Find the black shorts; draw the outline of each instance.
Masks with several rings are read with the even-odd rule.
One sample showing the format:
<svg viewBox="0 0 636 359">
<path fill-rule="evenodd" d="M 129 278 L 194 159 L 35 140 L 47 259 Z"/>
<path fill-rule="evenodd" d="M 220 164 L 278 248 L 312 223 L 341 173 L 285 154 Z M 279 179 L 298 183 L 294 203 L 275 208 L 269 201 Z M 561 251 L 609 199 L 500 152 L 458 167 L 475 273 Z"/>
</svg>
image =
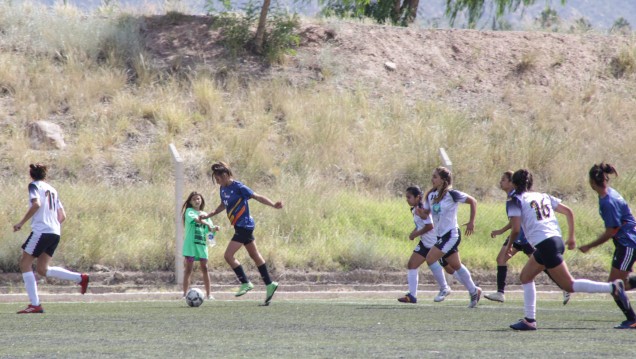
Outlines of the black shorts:
<svg viewBox="0 0 636 359">
<path fill-rule="evenodd" d="M 253 229 L 248 229 L 240 227 L 235 227 L 235 233 L 231 240 L 237 242 L 241 243 L 245 245 L 250 243 L 254 241 L 255 239 L 253 235 Z"/>
<path fill-rule="evenodd" d="M 422 244 L 421 240 L 416 247 L 413 252 L 418 254 L 425 258 L 426 258 L 431 248 L 426 247 Z M 452 254 L 452 253 L 444 255 L 440 260 L 437 261 L 443 266 L 441 267 L 445 267 L 448 263 L 445 259 L 448 255 Z"/>
<path fill-rule="evenodd" d="M 461 242 L 461 232 L 459 229 L 455 229 L 448 232 L 442 236 L 438 238 L 435 244 L 435 248 L 436 247 L 445 254 L 443 258 L 445 258 L 454 253 L 458 251 L 458 247 Z M 455 230 L 457 233 L 457 237 L 452 237 L 451 235 Z"/>
<path fill-rule="evenodd" d="M 532 255 L 530 254 L 534 253 L 535 249 L 530 243 L 526 241 L 526 242 L 515 241 L 512 243 L 512 247 L 518 251 L 521 251 L 527 255 Z M 503 244 L 503 247 L 507 245 L 509 240 L 509 236 Z"/>
<path fill-rule="evenodd" d="M 538 263 L 544 266 L 548 269 L 555 268 L 563 262 L 563 255 L 565 248 L 563 241 L 561 237 L 551 237 L 544 240 L 535 246 L 536 251 L 532 254 L 537 262 Z"/>
<path fill-rule="evenodd" d="M 615 240 L 614 241 L 615 249 L 612 262 L 612 267 L 625 272 L 631 272 L 635 261 L 636 261 L 636 248 L 626 247 L 620 244 Z"/>
<path fill-rule="evenodd" d="M 55 234 L 51 233 L 39 233 L 31 232 L 29 236 L 22 246 L 24 252 L 34 257 L 39 257 L 42 253 L 46 253 L 48 255 L 52 257 L 59 243 L 60 239 L 60 235 Z"/>
</svg>

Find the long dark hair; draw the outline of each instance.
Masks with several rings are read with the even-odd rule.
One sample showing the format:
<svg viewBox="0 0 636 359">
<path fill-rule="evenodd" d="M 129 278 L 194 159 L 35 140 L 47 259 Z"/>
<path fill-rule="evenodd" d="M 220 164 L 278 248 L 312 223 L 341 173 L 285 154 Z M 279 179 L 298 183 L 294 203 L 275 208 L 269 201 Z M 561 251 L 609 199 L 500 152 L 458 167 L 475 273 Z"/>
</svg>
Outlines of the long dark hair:
<svg viewBox="0 0 636 359">
<path fill-rule="evenodd" d="M 193 190 L 187 198 L 182 207 L 182 217 L 185 225 L 185 213 L 188 207 L 189 208 L 193 208 L 190 202 L 193 197 L 198 195 L 201 199 L 201 205 L 199 209 L 197 210 L 201 211 L 204 209 L 205 205 L 205 201 L 203 195 Z"/>
<path fill-rule="evenodd" d="M 443 198 L 448 191 L 452 189 L 452 174 L 450 170 L 445 167 L 441 166 L 433 170 L 438 173 L 441 180 L 442 178 L 443 184 L 441 190 L 438 190 L 438 196 L 434 199 L 433 203 L 439 203 Z M 432 192 L 436 190 L 435 188 L 431 188 L 426 195 L 427 197 Z"/>
<path fill-rule="evenodd" d="M 37 181 L 46 179 L 48 168 L 46 165 L 41 164 L 37 163 L 39 164 L 31 164 L 29 165 L 30 169 L 30 175 L 33 180 Z"/>
<path fill-rule="evenodd" d="M 515 191 L 517 194 L 521 194 L 532 189 L 533 181 L 533 177 L 531 173 L 526 169 L 520 169 L 515 171 L 512 177 L 512 182 L 515 187 Z"/>
<path fill-rule="evenodd" d="M 411 186 L 406 189 L 406 192 L 410 194 L 415 197 L 420 196 L 421 198 L 419 203 L 417 205 L 421 207 L 423 198 L 422 197 L 423 193 L 420 187 L 418 186 Z M 414 207 L 411 208 L 411 209 L 412 210 Z"/>
<path fill-rule="evenodd" d="M 594 182 L 598 187 L 605 188 L 607 183 L 609 180 L 609 175 L 614 174 L 612 175 L 618 176 L 618 172 L 613 165 L 602 162 L 602 163 L 593 165 L 589 172 L 589 176 L 590 180 Z"/>
<path fill-rule="evenodd" d="M 214 176 L 215 175 L 220 175 L 225 173 L 229 175 L 231 177 L 233 177 L 233 173 L 228 164 L 222 161 L 220 161 L 213 164 L 212 163 L 211 170 Z"/>
</svg>

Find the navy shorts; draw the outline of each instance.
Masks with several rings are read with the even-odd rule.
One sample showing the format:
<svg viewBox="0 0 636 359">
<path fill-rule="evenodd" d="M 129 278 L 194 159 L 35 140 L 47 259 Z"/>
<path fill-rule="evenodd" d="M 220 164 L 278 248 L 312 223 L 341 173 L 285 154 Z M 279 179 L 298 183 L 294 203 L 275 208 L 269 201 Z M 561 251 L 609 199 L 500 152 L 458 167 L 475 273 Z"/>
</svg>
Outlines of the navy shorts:
<svg viewBox="0 0 636 359">
<path fill-rule="evenodd" d="M 255 239 L 253 235 L 253 229 L 248 229 L 240 227 L 235 227 L 235 233 L 231 240 L 237 242 L 241 243 L 245 245 L 250 243 L 254 241 Z"/>
<path fill-rule="evenodd" d="M 636 260 L 636 248 L 626 247 L 620 244 L 615 240 L 614 241 L 615 249 L 612 262 L 612 267 L 625 272 L 632 272 L 633 265 Z"/>
<path fill-rule="evenodd" d="M 563 241 L 561 237 L 551 237 L 544 240 L 535 246 L 536 251 L 532 254 L 537 262 L 538 263 L 544 266 L 548 269 L 555 268 L 563 262 L 563 255 L 565 248 Z"/>
<path fill-rule="evenodd" d="M 421 241 L 420 241 L 416 247 L 413 252 L 418 254 L 425 258 L 426 258 L 430 250 L 430 248 L 424 246 Z M 445 256 L 438 261 L 444 268 L 448 263 L 444 258 L 448 256 L 449 255 L 443 255 Z"/>
<path fill-rule="evenodd" d="M 438 238 L 435 244 L 435 248 L 436 247 L 445 254 L 443 258 L 447 258 L 450 255 L 458 251 L 458 247 L 461 241 L 461 232 L 459 229 L 455 229 L 448 232 L 442 236 Z M 452 236 L 452 232 L 456 232 L 458 236 Z"/>
<path fill-rule="evenodd" d="M 31 232 L 29 236 L 22 246 L 24 252 L 34 257 L 39 257 L 42 253 L 46 253 L 48 255 L 52 257 L 59 243 L 60 239 L 60 235 L 55 234 L 51 233 L 41 233 Z"/>
<path fill-rule="evenodd" d="M 517 240 L 512 243 L 512 247 L 518 251 L 521 251 L 527 255 L 532 255 L 530 254 L 534 253 L 535 249 L 529 242 L 522 242 Z M 509 236 L 503 244 L 503 247 L 507 245 L 509 240 Z"/>
</svg>

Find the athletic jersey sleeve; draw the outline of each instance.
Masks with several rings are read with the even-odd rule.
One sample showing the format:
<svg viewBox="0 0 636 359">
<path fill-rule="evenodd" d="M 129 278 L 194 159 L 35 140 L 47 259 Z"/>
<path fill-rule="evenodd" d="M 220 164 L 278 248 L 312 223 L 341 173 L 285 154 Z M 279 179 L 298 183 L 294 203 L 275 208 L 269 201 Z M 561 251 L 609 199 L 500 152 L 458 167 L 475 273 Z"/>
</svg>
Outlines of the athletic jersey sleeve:
<svg viewBox="0 0 636 359">
<path fill-rule="evenodd" d="M 245 199 L 249 199 L 253 196 L 254 192 L 253 190 L 244 184 L 241 183 L 239 190 L 241 194 L 241 197 Z"/>
<path fill-rule="evenodd" d="M 457 190 L 450 190 L 449 193 L 454 202 L 463 203 L 465 203 L 468 197 L 468 195 L 467 194 Z"/>
<path fill-rule="evenodd" d="M 506 211 L 509 218 L 512 217 L 521 217 L 521 205 L 520 200 L 516 196 L 512 196 L 507 200 L 506 205 Z"/>
<path fill-rule="evenodd" d="M 548 195 L 551 205 L 553 209 L 556 209 L 562 201 L 561 200 L 561 199 L 554 197 L 550 195 Z"/>
<path fill-rule="evenodd" d="M 603 220 L 606 228 L 614 228 L 621 227 L 621 214 L 619 208 L 613 202 L 609 201 L 605 201 L 600 204 L 600 213 Z"/>
<path fill-rule="evenodd" d="M 434 192 L 430 192 L 425 201 L 423 201 L 422 206 L 422 208 L 428 211 L 432 210 L 431 209 L 430 202 L 431 202 L 434 195 Z"/>
<path fill-rule="evenodd" d="M 191 224 L 195 223 L 195 219 L 198 218 L 198 212 L 192 208 L 188 208 L 186 209 L 185 218 L 185 223 L 190 224 Z"/>
<path fill-rule="evenodd" d="M 34 183 L 30 183 L 28 187 L 29 197 L 30 202 L 31 200 L 39 198 L 39 191 L 37 185 Z"/>
</svg>

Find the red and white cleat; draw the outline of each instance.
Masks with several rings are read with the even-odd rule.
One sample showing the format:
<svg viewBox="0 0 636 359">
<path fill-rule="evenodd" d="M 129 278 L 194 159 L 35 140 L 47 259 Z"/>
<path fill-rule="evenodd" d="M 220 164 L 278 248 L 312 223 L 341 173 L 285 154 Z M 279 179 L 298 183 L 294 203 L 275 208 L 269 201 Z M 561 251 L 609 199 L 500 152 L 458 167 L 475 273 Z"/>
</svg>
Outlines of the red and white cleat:
<svg viewBox="0 0 636 359">
<path fill-rule="evenodd" d="M 17 312 L 17 314 L 29 314 L 40 313 L 44 313 L 44 311 L 41 305 L 35 306 L 29 304 L 26 309 L 22 310 Z"/>
<path fill-rule="evenodd" d="M 79 284 L 81 287 L 81 293 L 82 295 L 86 293 L 89 282 L 89 275 L 85 273 L 84 273 L 82 274 L 81 275 L 81 281 Z"/>
</svg>

